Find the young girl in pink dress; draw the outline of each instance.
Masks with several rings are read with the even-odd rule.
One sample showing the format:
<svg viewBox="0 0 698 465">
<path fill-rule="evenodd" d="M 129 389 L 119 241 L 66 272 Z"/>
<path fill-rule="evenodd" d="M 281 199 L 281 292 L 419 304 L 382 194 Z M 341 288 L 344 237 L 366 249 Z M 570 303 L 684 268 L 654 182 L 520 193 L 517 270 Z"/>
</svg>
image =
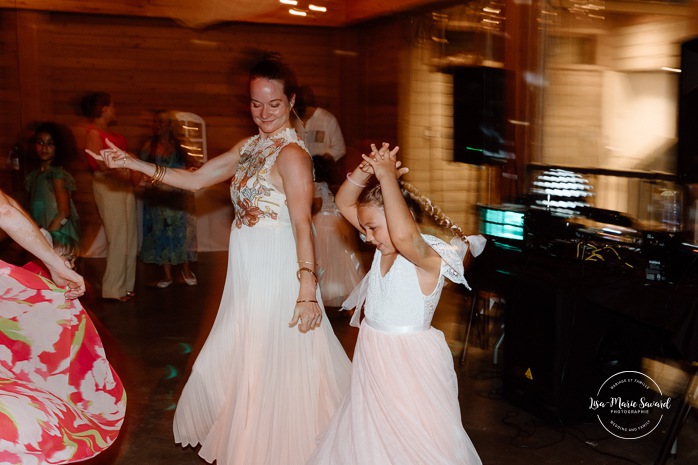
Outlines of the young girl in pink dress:
<svg viewBox="0 0 698 465">
<path fill-rule="evenodd" d="M 408 202 L 420 202 L 415 193 L 409 194 L 398 179 L 404 171 L 396 160 L 397 146 L 391 151 L 385 143 L 380 150 L 373 149 L 371 156 L 362 155 L 365 161 L 349 175 L 337 194 L 336 202 L 345 218 L 364 234 L 367 242 L 377 247 L 370 272 L 344 303 L 344 308 L 356 308 L 351 324 L 359 324 L 361 309 L 365 301 L 365 317 L 362 321 L 353 360 L 350 390 L 337 410 L 308 465 L 390 465 L 394 464 L 417 465 L 481 465 L 481 460 L 462 426 L 453 359 L 442 332 L 432 327 L 430 323 L 446 279 L 465 285 L 463 259 L 469 248 L 474 255 L 480 254 L 485 240 L 480 236 L 466 238 L 456 226 L 448 224 L 457 236 L 449 244 L 435 237 L 420 234 Z M 373 174 L 379 183 L 367 187 Z"/>
</svg>

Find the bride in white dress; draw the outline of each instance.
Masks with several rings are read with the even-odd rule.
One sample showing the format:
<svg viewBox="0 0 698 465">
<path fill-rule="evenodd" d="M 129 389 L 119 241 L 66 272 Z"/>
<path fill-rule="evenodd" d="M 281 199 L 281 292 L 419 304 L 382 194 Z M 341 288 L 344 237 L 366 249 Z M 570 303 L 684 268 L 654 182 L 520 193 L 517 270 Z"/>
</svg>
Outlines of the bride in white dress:
<svg viewBox="0 0 698 465">
<path fill-rule="evenodd" d="M 178 403 L 174 421 L 174 440 L 184 446 L 202 445 L 199 453 L 205 460 L 222 465 L 304 465 L 314 448 L 316 437 L 325 429 L 332 414 L 349 385 L 350 362 L 326 319 L 317 283 L 311 219 L 313 184 L 311 157 L 288 121 L 295 98 L 295 79 L 287 66 L 277 59 L 268 59 L 256 65 L 250 73 L 251 114 L 259 130 L 258 135 L 240 141 L 229 151 L 211 160 L 195 171 L 159 167 L 136 159 L 115 148 L 100 152 L 108 166 L 133 169 L 171 186 L 194 190 L 231 179 L 231 194 L 236 216 L 231 230 L 227 278 L 219 310 L 210 334 L 197 359 Z"/>
</svg>

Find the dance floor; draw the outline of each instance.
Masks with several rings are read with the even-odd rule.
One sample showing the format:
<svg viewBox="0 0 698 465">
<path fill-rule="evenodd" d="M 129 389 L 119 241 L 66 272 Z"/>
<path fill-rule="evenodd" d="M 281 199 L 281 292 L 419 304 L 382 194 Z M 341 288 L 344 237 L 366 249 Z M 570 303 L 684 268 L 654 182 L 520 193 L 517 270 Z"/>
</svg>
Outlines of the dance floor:
<svg viewBox="0 0 698 465">
<path fill-rule="evenodd" d="M 104 259 L 82 259 L 78 269 L 89 281 L 91 289 L 82 301 L 90 311 L 102 336 L 107 354 L 123 381 L 128 393 L 127 417 L 120 438 L 109 450 L 85 464 L 96 465 L 187 465 L 204 463 L 192 448 L 183 448 L 173 443 L 171 426 L 177 399 L 191 365 L 213 321 L 224 283 L 227 256 L 225 252 L 202 253 L 193 268 L 198 277 L 199 286 L 190 287 L 178 282 L 166 289 L 149 288 L 146 283 L 158 279 L 157 269 L 139 263 L 136 298 L 124 303 L 99 300 L 99 278 L 104 267 Z M 454 361 L 458 378 L 463 423 L 485 465 L 622 464 L 653 465 L 676 409 L 672 410 L 653 433 L 638 440 L 623 440 L 610 435 L 596 421 L 568 427 L 554 426 L 508 402 L 503 396 L 501 364 L 493 365 L 492 341 L 483 349 L 478 337 L 473 336 L 465 365 L 460 365 L 456 354 Z M 674 465 L 695 465 L 698 461 L 698 417 L 691 412 L 678 440 L 677 454 L 666 463 Z M 463 321 L 463 296 L 455 294 L 452 286 L 445 291 L 434 323 Z M 352 353 L 357 331 L 348 325 L 348 317 L 328 308 L 330 322 L 348 353 Z M 450 340 L 454 353 L 458 353 L 459 340 Z"/>
</svg>

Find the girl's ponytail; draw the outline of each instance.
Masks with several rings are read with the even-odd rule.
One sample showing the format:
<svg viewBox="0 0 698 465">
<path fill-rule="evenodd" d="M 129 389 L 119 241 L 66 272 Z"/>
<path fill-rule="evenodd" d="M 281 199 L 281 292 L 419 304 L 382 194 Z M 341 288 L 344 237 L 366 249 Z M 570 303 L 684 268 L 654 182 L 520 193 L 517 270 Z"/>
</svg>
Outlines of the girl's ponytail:
<svg viewBox="0 0 698 465">
<path fill-rule="evenodd" d="M 458 237 L 467 243 L 466 235 L 461 227 L 456 224 L 436 205 L 427 197 L 422 194 L 415 186 L 405 181 L 399 181 L 402 190 L 408 194 L 410 198 L 418 204 L 426 214 L 430 216 L 433 221 L 439 226 L 452 232 L 457 237 Z"/>
</svg>

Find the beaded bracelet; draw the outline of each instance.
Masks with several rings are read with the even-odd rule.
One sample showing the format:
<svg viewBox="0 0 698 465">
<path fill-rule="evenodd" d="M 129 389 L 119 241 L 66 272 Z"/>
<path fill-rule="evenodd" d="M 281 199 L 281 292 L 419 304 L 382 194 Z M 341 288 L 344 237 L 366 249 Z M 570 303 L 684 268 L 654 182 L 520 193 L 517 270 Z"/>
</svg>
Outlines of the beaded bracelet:
<svg viewBox="0 0 698 465">
<path fill-rule="evenodd" d="M 350 176 L 351 173 L 347 173 L 346 177 L 348 181 L 358 187 L 364 188 L 368 185 L 365 184 L 361 184 L 353 180 Z"/>
<path fill-rule="evenodd" d="M 305 267 L 300 267 L 296 274 L 297 279 L 300 281 L 300 275 L 301 271 L 305 271 L 309 273 L 314 277 L 315 281 L 315 285 L 317 288 L 318 278 L 315 272 L 309 268 Z"/>
</svg>

